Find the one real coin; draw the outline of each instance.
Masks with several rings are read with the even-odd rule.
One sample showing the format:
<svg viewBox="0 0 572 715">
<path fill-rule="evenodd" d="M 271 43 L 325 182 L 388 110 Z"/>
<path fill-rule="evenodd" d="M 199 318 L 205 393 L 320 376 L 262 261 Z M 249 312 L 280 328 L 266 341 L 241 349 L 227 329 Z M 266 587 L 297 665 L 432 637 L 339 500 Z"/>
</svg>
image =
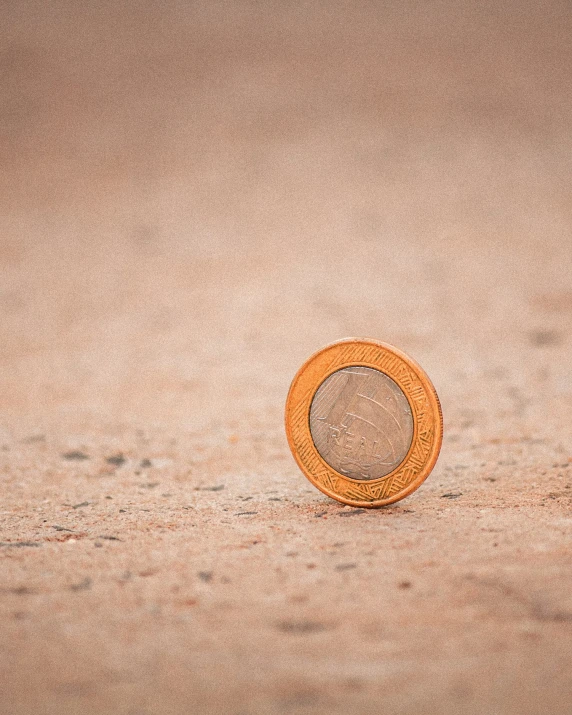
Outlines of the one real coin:
<svg viewBox="0 0 572 715">
<path fill-rule="evenodd" d="M 436 391 L 428 376 L 414 360 L 393 346 L 375 340 L 351 338 L 335 342 L 318 351 L 305 362 L 294 377 L 287 397 L 285 418 L 287 438 L 294 457 L 305 476 L 325 494 L 345 504 L 357 507 L 378 507 L 393 503 L 409 495 L 420 486 L 432 470 L 437 460 L 442 442 L 443 424 L 441 408 Z"/>
</svg>

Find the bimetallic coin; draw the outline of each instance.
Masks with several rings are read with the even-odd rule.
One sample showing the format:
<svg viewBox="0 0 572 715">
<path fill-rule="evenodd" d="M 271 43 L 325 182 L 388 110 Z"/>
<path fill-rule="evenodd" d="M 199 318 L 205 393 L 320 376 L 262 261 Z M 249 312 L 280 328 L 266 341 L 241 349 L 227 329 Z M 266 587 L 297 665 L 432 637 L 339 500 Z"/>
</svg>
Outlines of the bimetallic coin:
<svg viewBox="0 0 572 715">
<path fill-rule="evenodd" d="M 314 355 L 300 368 L 291 385 L 286 404 L 286 428 L 289 444 L 299 466 L 311 482 L 326 494 L 344 503 L 356 506 L 375 507 L 395 502 L 413 492 L 430 473 L 438 457 L 442 439 L 442 417 L 439 401 L 432 383 L 420 367 L 410 358 L 395 348 L 380 342 L 364 339 L 348 339 L 329 345 Z"/>
<path fill-rule="evenodd" d="M 393 380 L 378 370 L 367 367 L 351 366 L 337 371 L 324 380 L 314 395 L 310 410 L 310 432 L 317 450 L 326 463 L 335 470 L 353 479 L 371 480 L 386 476 L 402 462 L 410 448 L 413 435 L 413 420 L 410 406 L 403 392 Z"/>
</svg>

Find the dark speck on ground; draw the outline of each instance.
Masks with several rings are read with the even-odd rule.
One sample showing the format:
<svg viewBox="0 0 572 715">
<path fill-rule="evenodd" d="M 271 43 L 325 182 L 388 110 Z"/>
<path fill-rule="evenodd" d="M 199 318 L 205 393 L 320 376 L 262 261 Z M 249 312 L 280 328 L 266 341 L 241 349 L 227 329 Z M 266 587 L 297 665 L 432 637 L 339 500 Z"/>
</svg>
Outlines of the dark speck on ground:
<svg viewBox="0 0 572 715">
<path fill-rule="evenodd" d="M 111 456 L 107 458 L 106 457 L 106 462 L 111 465 L 118 466 L 124 465 L 127 460 L 120 452 L 119 454 Z"/>
<path fill-rule="evenodd" d="M 78 591 L 89 590 L 92 585 L 92 581 L 90 577 L 86 577 L 81 581 L 70 585 L 69 589 L 73 591 Z"/>
<path fill-rule="evenodd" d="M 322 632 L 328 628 L 326 624 L 317 621 L 307 620 L 291 621 L 289 620 L 280 622 L 277 626 L 281 632 L 297 635 L 302 635 Z"/>
<path fill-rule="evenodd" d="M 81 461 L 89 459 L 89 455 L 82 451 L 76 450 L 72 450 L 62 454 L 62 458 L 66 460 L 73 461 Z"/>
</svg>

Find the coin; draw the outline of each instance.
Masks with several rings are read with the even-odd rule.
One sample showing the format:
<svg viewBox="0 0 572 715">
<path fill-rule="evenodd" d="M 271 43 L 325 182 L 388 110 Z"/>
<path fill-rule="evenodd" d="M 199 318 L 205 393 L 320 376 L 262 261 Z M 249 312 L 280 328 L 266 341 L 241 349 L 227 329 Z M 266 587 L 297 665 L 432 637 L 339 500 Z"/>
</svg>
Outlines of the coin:
<svg viewBox="0 0 572 715">
<path fill-rule="evenodd" d="M 438 457 L 442 439 L 442 415 L 438 398 L 430 379 L 416 362 L 393 346 L 369 339 L 345 339 L 327 346 L 309 358 L 300 369 L 292 382 L 286 404 L 286 431 L 290 447 L 301 470 L 314 485 L 326 494 L 346 504 L 362 507 L 377 507 L 392 503 L 408 495 L 418 487 L 430 473 Z"/>
</svg>

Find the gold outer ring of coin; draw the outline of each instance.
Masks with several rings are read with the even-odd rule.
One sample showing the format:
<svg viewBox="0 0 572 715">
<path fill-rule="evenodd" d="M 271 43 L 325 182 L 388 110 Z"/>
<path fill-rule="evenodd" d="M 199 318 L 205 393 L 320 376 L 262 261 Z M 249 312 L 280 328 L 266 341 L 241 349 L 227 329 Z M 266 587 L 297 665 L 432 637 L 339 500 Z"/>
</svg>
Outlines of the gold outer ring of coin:
<svg viewBox="0 0 572 715">
<path fill-rule="evenodd" d="M 440 403 L 433 384 L 420 366 L 411 358 L 393 346 L 370 339 L 348 338 L 329 344 L 311 356 L 301 367 L 293 379 L 286 402 L 285 418 L 287 439 L 296 462 L 310 482 L 329 497 L 351 506 L 373 508 L 391 504 L 409 495 L 419 487 L 431 472 L 438 458 L 442 442 L 443 421 Z M 378 370 L 393 380 L 407 398 L 413 419 L 413 435 L 407 455 L 389 474 L 377 479 L 362 480 L 349 477 L 337 471 L 322 458 L 314 442 L 310 428 L 310 412 L 314 396 L 324 381 L 335 372 L 348 367 L 366 367 Z"/>
</svg>

